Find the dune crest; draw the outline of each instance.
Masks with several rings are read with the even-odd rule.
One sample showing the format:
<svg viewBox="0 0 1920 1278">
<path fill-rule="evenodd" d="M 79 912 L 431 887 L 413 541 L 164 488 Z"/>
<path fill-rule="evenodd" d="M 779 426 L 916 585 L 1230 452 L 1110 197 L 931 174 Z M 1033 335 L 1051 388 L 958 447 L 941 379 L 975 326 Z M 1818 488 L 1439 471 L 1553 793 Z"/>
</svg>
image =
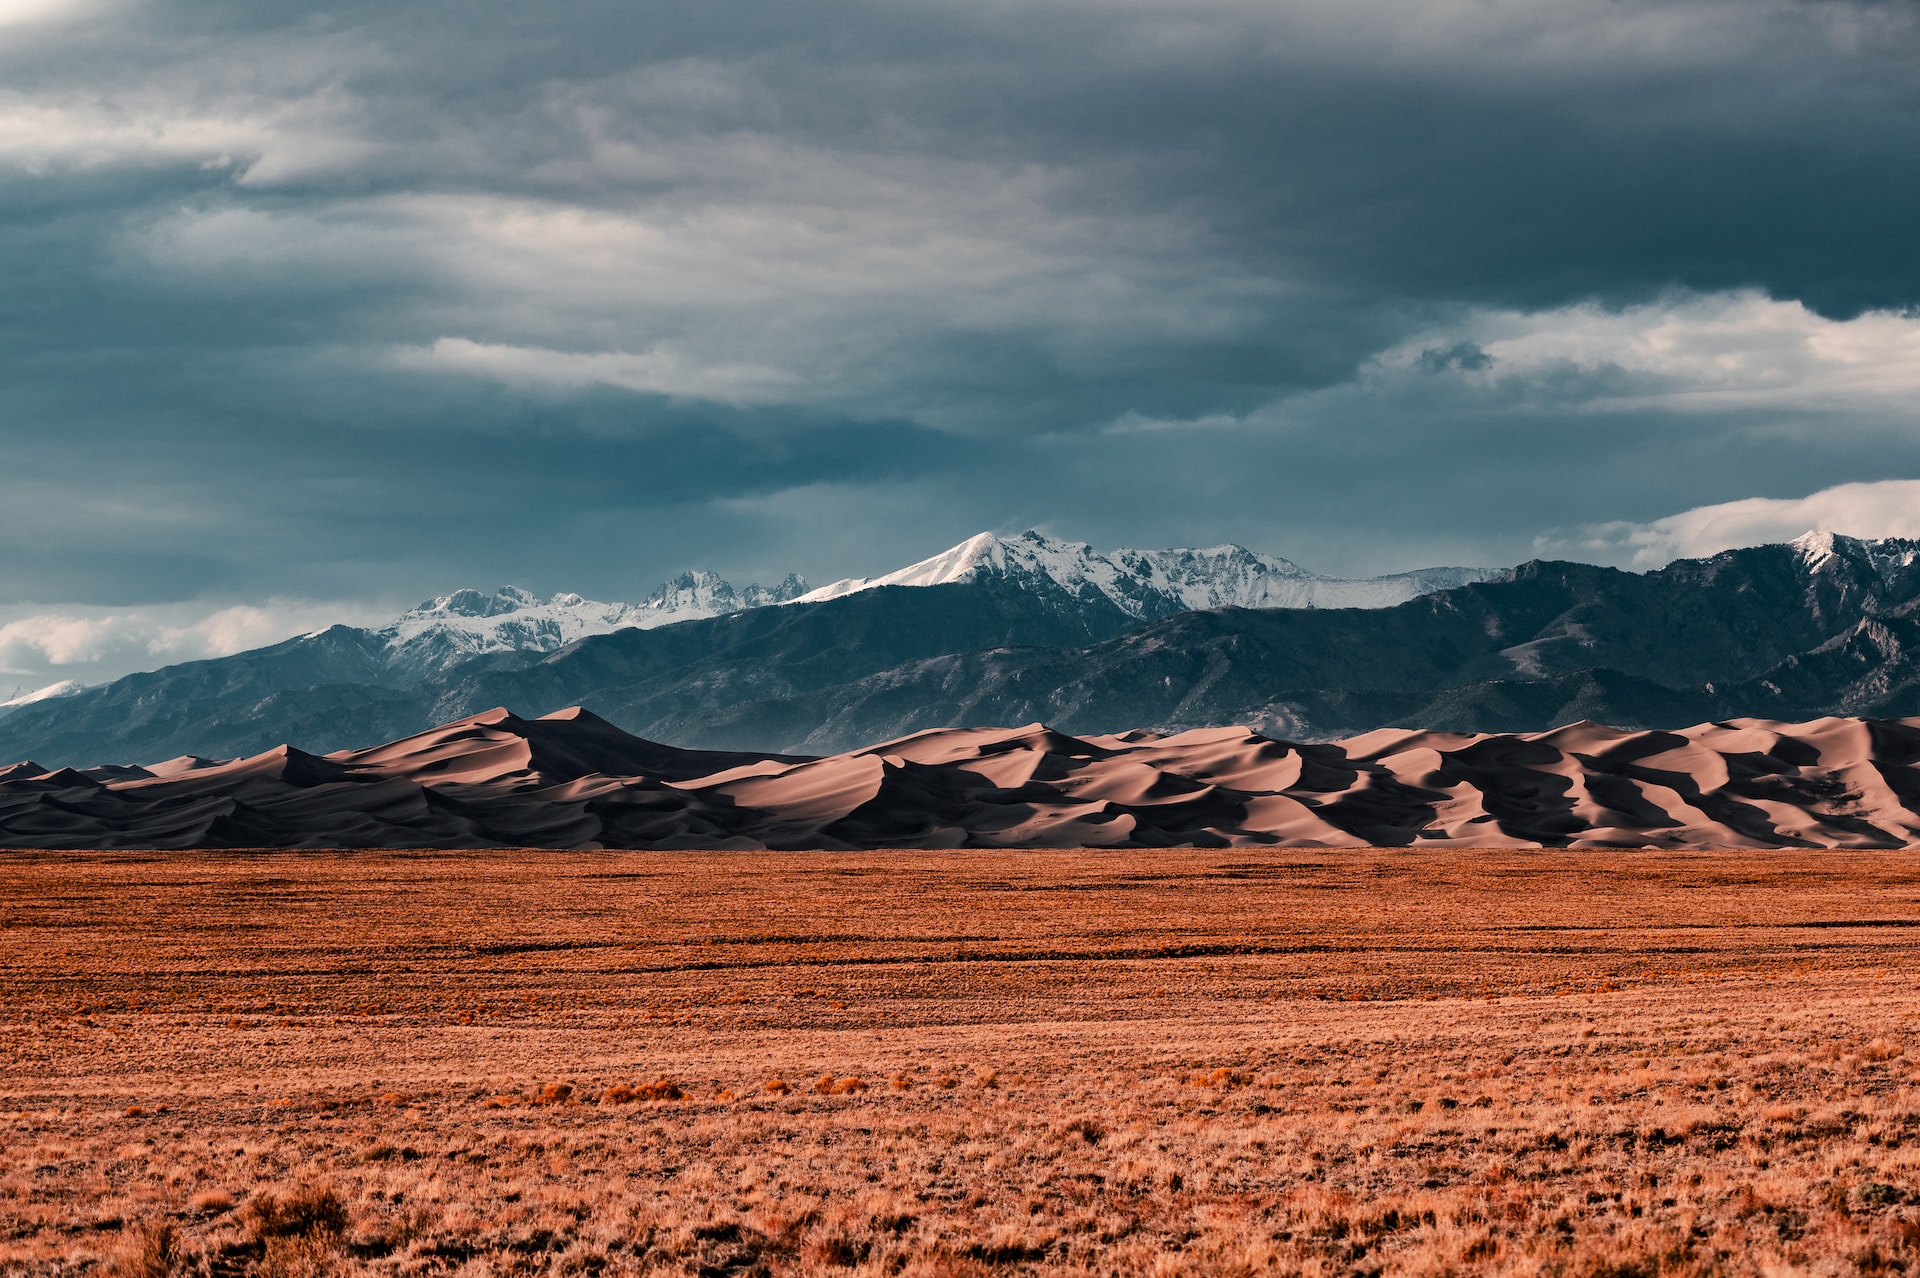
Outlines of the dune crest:
<svg viewBox="0 0 1920 1278">
<path fill-rule="evenodd" d="M 1624 731 L 1582 721 L 1537 734 L 1467 734 L 1385 729 L 1335 744 L 1292 744 L 1239 728 L 1074 738 L 1037 723 L 1019 727 L 935 730 L 826 758 L 680 749 L 637 738 L 577 706 L 532 720 L 499 708 L 380 746 L 316 756 L 286 745 L 247 758 L 47 770 L 28 762 L 0 768 L 0 846 L 20 848 L 353 847 L 776 848 L 1115 846 L 1910 847 L 1920 843 L 1920 721 L 1825 718 L 1797 724 L 1745 719 L 1669 731 Z"/>
</svg>

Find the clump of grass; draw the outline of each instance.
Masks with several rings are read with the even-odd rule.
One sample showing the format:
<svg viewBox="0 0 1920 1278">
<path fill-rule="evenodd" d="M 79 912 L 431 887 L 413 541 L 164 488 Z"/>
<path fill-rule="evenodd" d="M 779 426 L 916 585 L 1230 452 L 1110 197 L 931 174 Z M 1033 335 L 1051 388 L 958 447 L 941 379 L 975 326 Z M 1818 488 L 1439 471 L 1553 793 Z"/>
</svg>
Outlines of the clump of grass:
<svg viewBox="0 0 1920 1278">
<path fill-rule="evenodd" d="M 824 1095 L 841 1095 L 859 1093 L 868 1090 L 868 1084 L 856 1075 L 837 1079 L 832 1073 L 823 1073 L 813 1086 L 814 1092 Z"/>
<path fill-rule="evenodd" d="M 791 1090 L 790 1086 L 781 1078 L 775 1077 L 767 1081 L 764 1085 L 764 1091 L 769 1094 L 780 1095 L 788 1094 Z"/>
<path fill-rule="evenodd" d="M 654 1082 L 633 1087 L 618 1085 L 608 1088 L 599 1098 L 601 1104 L 623 1104 L 627 1103 L 683 1099 L 686 1093 L 676 1082 L 663 1076 Z"/>
<path fill-rule="evenodd" d="M 534 1104 L 544 1106 L 565 1105 L 572 1099 L 574 1092 L 572 1085 L 565 1083 L 554 1083 L 541 1086 L 534 1098 Z"/>
<path fill-rule="evenodd" d="M 1879 1036 L 1864 1046 L 1860 1053 L 1863 1059 L 1877 1063 L 1892 1060 L 1902 1055 L 1904 1051 L 1903 1045 Z"/>
<path fill-rule="evenodd" d="M 1108 1134 L 1107 1129 L 1099 1123 L 1089 1118 L 1083 1118 L 1067 1125 L 1063 1132 L 1064 1136 L 1077 1136 L 1088 1146 L 1098 1145 Z"/>
<path fill-rule="evenodd" d="M 106 1268 L 109 1278 L 172 1278 L 186 1268 L 187 1258 L 176 1230 L 170 1221 L 158 1220 L 137 1224 L 124 1231 L 120 1244 L 111 1257 Z"/>
<path fill-rule="evenodd" d="M 187 1210 L 194 1215 L 211 1216 L 220 1215 L 232 1210 L 237 1202 L 230 1193 L 220 1189 L 211 1189 L 200 1192 L 188 1200 Z"/>
<path fill-rule="evenodd" d="M 346 1206 L 336 1191 L 327 1184 L 310 1184 L 279 1194 L 268 1191 L 257 1194 L 248 1201 L 241 1214 L 241 1226 L 257 1239 L 330 1237 L 337 1238 L 345 1232 L 349 1221 Z"/>
</svg>

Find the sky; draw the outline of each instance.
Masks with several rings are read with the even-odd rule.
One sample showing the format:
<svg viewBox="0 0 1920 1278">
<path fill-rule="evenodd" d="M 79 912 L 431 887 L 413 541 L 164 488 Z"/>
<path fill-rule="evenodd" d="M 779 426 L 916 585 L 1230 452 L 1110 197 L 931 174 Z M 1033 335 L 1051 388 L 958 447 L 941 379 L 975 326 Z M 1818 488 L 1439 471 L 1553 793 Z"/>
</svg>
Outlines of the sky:
<svg viewBox="0 0 1920 1278">
<path fill-rule="evenodd" d="M 747 581 L 877 574 L 984 531 L 1040 530 L 1106 548 L 1239 543 L 1336 575 L 1565 556 L 1637 568 L 1820 527 L 1862 535 L 1920 534 L 1920 17 L 1909 3 L 1452 0 L 651 0 L 389 0 L 358 4 L 0 0 L 0 691 L 238 649 L 336 621 L 370 621 L 468 584 L 635 600 L 685 567 Z"/>
</svg>

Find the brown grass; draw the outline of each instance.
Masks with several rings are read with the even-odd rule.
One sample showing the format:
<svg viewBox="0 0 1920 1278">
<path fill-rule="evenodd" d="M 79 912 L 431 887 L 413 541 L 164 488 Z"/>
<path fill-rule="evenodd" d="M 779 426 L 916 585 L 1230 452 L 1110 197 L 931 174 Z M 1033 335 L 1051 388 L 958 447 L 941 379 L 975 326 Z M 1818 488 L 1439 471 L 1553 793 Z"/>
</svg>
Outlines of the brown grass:
<svg viewBox="0 0 1920 1278">
<path fill-rule="evenodd" d="M 10 856 L 0 861 L 0 1273 L 172 1275 L 783 1273 L 1535 1274 L 1906 1273 L 1920 1265 L 1920 964 L 1920 861 L 1900 854 L 1168 853 Z"/>
</svg>

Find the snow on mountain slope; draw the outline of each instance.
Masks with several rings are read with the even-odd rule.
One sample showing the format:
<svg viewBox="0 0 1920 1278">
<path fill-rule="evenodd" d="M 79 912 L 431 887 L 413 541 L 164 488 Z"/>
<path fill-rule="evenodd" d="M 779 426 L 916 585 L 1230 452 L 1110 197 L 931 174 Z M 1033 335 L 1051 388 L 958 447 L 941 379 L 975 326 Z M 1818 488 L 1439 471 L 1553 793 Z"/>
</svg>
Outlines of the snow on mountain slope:
<svg viewBox="0 0 1920 1278">
<path fill-rule="evenodd" d="M 772 587 L 753 585 L 738 589 L 709 571 L 688 572 L 662 585 L 640 603 L 603 602 L 564 592 L 544 599 L 512 585 L 491 593 L 467 588 L 427 601 L 373 632 L 386 645 L 390 667 L 411 676 L 423 676 L 480 656 L 512 652 L 553 652 L 583 637 L 629 628 L 650 628 L 780 603 L 819 601 L 885 585 L 923 586 L 988 578 L 1058 586 L 1083 600 L 1108 599 L 1129 616 L 1147 618 L 1212 607 L 1380 607 L 1494 574 L 1478 569 L 1432 569 L 1356 582 L 1315 575 L 1284 559 L 1259 555 L 1238 546 L 1101 554 L 1083 543 L 1060 542 L 1030 531 L 1011 540 L 984 533 L 934 557 L 877 578 L 844 580 L 811 592 L 797 574 Z"/>
<path fill-rule="evenodd" d="M 1884 583 L 1891 582 L 1896 574 L 1913 570 L 1920 561 L 1920 541 L 1902 538 L 1864 540 L 1824 531 L 1810 531 L 1790 542 L 1809 571 L 1818 574 L 1836 560 L 1865 561 Z"/>
<path fill-rule="evenodd" d="M 0 703 L 0 710 L 12 709 L 53 699 L 73 695 L 84 690 L 85 685 L 73 680 L 64 680 L 17 696 Z"/>
<path fill-rule="evenodd" d="M 942 553 L 880 577 L 844 579 L 799 596 L 793 602 L 813 602 L 884 586 L 925 586 L 998 577 L 1014 580 L 1046 578 L 1076 596 L 1102 595 L 1133 617 L 1155 617 L 1182 611 L 1231 606 L 1255 608 L 1302 607 L 1386 607 L 1433 591 L 1489 579 L 1497 573 L 1479 568 L 1434 568 L 1361 580 L 1324 577 L 1278 557 L 1261 555 L 1236 545 L 1151 551 L 1122 549 L 1105 556 L 1083 543 L 1057 541 L 1030 530 L 1009 540 L 984 532 Z"/>
<path fill-rule="evenodd" d="M 785 601 L 805 592 L 806 582 L 793 574 L 776 587 L 750 585 L 740 590 L 710 572 L 695 571 L 663 584 L 641 603 L 602 602 L 563 592 L 544 600 L 522 589 L 509 585 L 490 595 L 470 588 L 427 601 L 376 631 L 391 651 L 413 665 L 442 665 L 480 655 L 512 651 L 552 652 L 582 637 L 629 628 L 651 628 L 688 620 L 711 617 Z"/>
</svg>

